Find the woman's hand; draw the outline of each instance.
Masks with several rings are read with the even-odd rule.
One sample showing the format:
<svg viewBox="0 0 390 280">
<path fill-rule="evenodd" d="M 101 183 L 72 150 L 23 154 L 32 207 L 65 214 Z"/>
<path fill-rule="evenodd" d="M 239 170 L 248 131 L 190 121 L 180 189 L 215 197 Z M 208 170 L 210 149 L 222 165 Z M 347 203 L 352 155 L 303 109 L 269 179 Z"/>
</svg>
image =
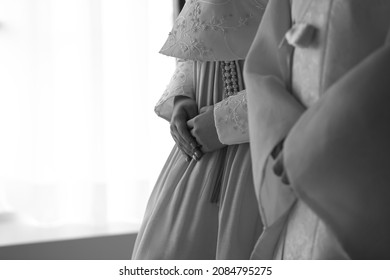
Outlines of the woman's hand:
<svg viewBox="0 0 390 280">
<path fill-rule="evenodd" d="M 187 121 L 193 118 L 198 114 L 198 110 L 196 102 L 192 99 L 188 97 L 182 96 L 176 96 L 174 100 L 174 106 L 171 119 L 170 126 L 171 134 L 176 143 L 181 150 L 186 156 L 188 161 L 192 158 L 198 160 L 201 158 L 202 154 L 198 147 L 199 145 L 194 138 L 193 138 L 187 125 Z"/>
<path fill-rule="evenodd" d="M 224 147 L 225 145 L 220 142 L 218 136 L 215 125 L 214 118 L 213 106 L 208 106 L 201 109 L 201 113 L 187 122 L 189 128 L 192 135 L 200 145 L 202 152 L 206 153 L 214 151 Z"/>
</svg>

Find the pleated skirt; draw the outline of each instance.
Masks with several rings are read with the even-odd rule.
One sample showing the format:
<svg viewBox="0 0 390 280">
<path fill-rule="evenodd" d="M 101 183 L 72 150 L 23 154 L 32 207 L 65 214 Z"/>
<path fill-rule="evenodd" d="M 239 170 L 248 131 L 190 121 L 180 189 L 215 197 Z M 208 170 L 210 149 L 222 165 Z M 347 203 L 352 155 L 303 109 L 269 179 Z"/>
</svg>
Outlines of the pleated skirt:
<svg viewBox="0 0 390 280">
<path fill-rule="evenodd" d="M 263 228 L 254 191 L 249 143 L 236 145 L 231 145 L 217 151 L 205 154 L 200 161 L 187 162 L 178 147 L 174 146 L 161 172 L 148 202 L 143 221 L 137 237 L 132 257 L 134 259 L 249 259 Z M 194 71 L 196 100 L 199 108 L 217 103 L 223 99 L 223 83 L 220 62 L 195 62 Z M 236 61 L 238 75 L 242 78 L 243 61 Z M 211 197 L 218 195 L 218 202 L 211 202 Z"/>
</svg>

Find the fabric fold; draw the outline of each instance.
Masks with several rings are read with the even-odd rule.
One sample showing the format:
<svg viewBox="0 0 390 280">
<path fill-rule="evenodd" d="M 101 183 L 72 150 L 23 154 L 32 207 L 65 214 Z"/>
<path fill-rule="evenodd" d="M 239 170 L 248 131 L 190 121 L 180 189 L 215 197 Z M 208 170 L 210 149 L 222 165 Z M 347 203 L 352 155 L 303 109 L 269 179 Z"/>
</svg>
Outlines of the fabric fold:
<svg viewBox="0 0 390 280">
<path fill-rule="evenodd" d="M 256 140 L 251 142 L 251 149 L 253 164 L 254 181 L 256 186 L 257 195 L 260 195 L 259 191 L 263 183 L 265 163 L 272 150 L 281 140 L 285 138 L 291 128 L 295 123 L 305 109 L 301 103 L 290 93 L 288 86 L 290 83 L 290 66 L 289 62 L 291 55 L 293 49 L 289 46 L 285 46 L 278 50 L 278 46 L 291 26 L 290 5 L 290 0 L 276 0 L 270 2 L 248 56 L 249 58 L 244 68 L 244 75 L 247 89 L 248 109 L 250 113 L 248 118 L 249 124 L 250 138 Z"/>
<path fill-rule="evenodd" d="M 350 256 L 355 259 L 390 259 L 390 253 L 390 191 L 389 184 L 390 132 L 389 128 L 390 112 L 388 105 L 390 101 L 390 81 L 387 76 L 390 71 L 390 45 L 378 50 L 349 72 L 330 88 L 319 101 L 308 110 L 294 127 L 285 141 L 285 163 L 288 174 L 299 197 L 313 209 L 333 230 Z"/>
</svg>

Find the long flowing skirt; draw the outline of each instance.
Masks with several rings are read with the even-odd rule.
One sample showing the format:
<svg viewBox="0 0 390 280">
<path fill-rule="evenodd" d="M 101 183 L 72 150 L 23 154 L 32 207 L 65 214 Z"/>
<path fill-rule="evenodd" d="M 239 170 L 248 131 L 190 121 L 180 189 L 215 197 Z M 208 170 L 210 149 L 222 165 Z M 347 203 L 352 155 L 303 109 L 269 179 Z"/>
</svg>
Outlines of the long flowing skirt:
<svg viewBox="0 0 390 280">
<path fill-rule="evenodd" d="M 205 154 L 200 161 L 187 162 L 177 146 L 174 147 L 164 166 L 149 200 L 142 225 L 138 235 L 133 253 L 133 259 L 249 259 L 255 244 L 262 230 L 262 224 L 254 191 L 249 144 L 232 145 L 217 151 Z M 217 103 L 223 99 L 223 84 L 219 62 L 196 62 L 194 68 L 196 100 L 199 108 Z M 212 203 L 211 198 L 216 186 L 220 187 L 219 199 L 218 203 Z M 237 62 L 237 66 L 242 69 L 242 62 Z"/>
</svg>

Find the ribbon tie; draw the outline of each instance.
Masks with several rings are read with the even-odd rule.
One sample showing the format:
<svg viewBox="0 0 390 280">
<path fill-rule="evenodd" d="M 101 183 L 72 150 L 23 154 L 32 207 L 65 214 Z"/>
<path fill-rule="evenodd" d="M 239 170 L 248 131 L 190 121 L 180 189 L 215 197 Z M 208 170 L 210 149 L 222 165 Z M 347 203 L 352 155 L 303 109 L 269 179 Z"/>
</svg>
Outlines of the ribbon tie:
<svg viewBox="0 0 390 280">
<path fill-rule="evenodd" d="M 296 23 L 288 30 L 283 39 L 280 45 L 281 46 L 282 46 L 286 43 L 296 48 L 308 48 L 312 43 L 315 37 L 316 32 L 316 28 L 313 26 L 307 23 Z"/>
</svg>

